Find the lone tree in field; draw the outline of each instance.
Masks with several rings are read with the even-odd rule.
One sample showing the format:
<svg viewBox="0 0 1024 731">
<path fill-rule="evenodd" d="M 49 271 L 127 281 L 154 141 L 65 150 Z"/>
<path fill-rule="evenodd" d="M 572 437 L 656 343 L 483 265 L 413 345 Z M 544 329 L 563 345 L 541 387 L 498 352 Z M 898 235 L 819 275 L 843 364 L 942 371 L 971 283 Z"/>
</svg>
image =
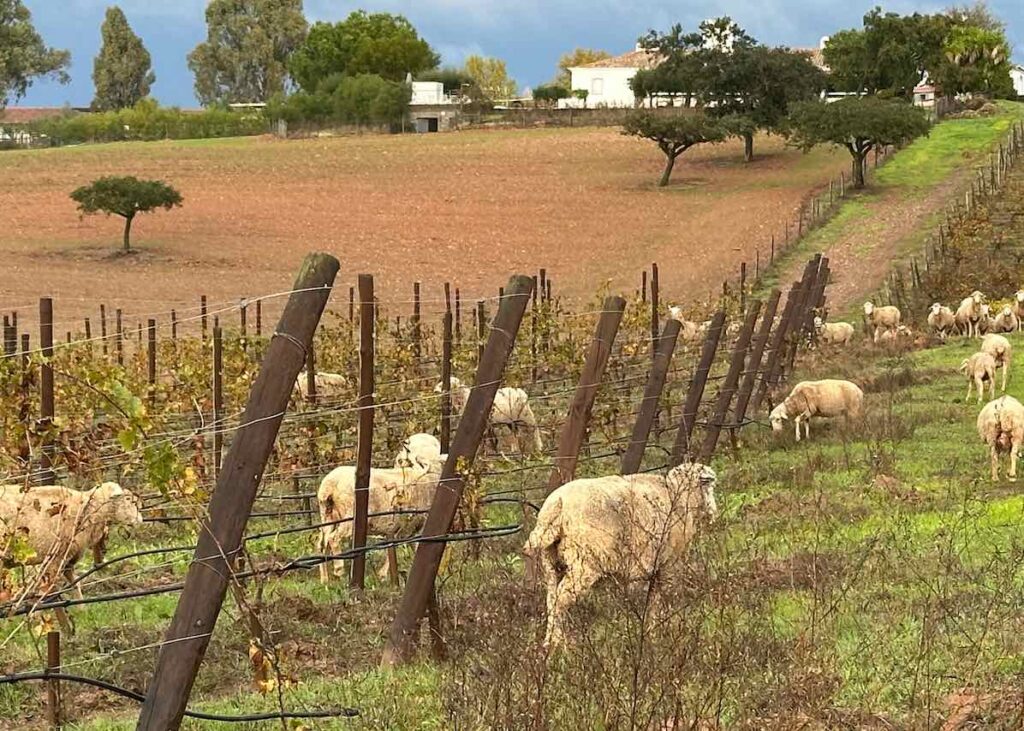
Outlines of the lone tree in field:
<svg viewBox="0 0 1024 731">
<path fill-rule="evenodd" d="M 929 121 L 924 111 L 899 100 L 870 97 L 848 97 L 834 103 L 810 102 L 797 103 L 791 110 L 787 133 L 792 144 L 806 151 L 819 144 L 829 144 L 846 147 L 853 159 L 852 167 L 854 187 L 865 188 L 865 165 L 868 154 L 877 147 L 904 144 L 929 132 Z"/>
<path fill-rule="evenodd" d="M 79 211 L 84 215 L 100 212 L 121 216 L 126 220 L 123 237 L 123 248 L 125 252 L 131 252 L 130 235 L 133 219 L 139 213 L 151 212 L 159 208 L 171 209 L 182 204 L 182 196 L 177 190 L 161 181 L 151 180 L 140 180 L 130 176 L 101 178 L 86 186 L 81 187 L 72 192 L 70 196 L 78 205 Z"/>
<path fill-rule="evenodd" d="M 640 137 L 655 142 L 667 158 L 666 166 L 658 186 L 663 187 L 668 185 L 675 164 L 676 158 L 692 147 L 700 144 L 721 142 L 731 133 L 723 124 L 702 114 L 674 114 L 658 113 L 646 110 L 631 112 L 624 122 L 623 134 Z"/>
<path fill-rule="evenodd" d="M 91 106 L 98 110 L 115 110 L 131 107 L 149 95 L 155 76 L 151 68 L 151 57 L 139 36 L 134 33 L 121 9 L 115 5 L 107 9 L 105 19 L 101 29 L 102 41 L 101 51 L 94 60 L 93 78 L 95 86 L 95 98 Z"/>
</svg>

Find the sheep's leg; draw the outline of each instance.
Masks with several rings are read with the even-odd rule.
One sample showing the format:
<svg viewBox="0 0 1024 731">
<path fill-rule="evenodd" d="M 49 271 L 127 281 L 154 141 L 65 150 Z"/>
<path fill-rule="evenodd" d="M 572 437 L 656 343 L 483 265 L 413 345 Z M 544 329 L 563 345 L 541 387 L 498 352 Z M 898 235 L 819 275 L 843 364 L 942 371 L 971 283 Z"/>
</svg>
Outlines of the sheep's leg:
<svg viewBox="0 0 1024 731">
<path fill-rule="evenodd" d="M 1018 458 L 1019 444 L 1016 440 L 1013 440 L 1011 445 L 1008 475 L 1009 481 L 1014 482 L 1016 481 L 1016 467 Z"/>
<path fill-rule="evenodd" d="M 67 637 L 75 635 L 75 627 L 65 607 L 55 608 L 55 614 L 59 625 Z"/>
<path fill-rule="evenodd" d="M 993 482 L 998 481 L 999 477 L 998 456 L 996 446 L 993 444 L 990 448 L 991 479 Z"/>
<path fill-rule="evenodd" d="M 794 419 L 795 429 L 795 436 L 796 442 L 801 441 L 801 437 L 800 424 L 801 416 L 797 415 Z"/>
<path fill-rule="evenodd" d="M 74 586 L 76 598 L 80 600 L 83 599 L 83 594 L 81 585 L 75 582 L 75 576 L 73 566 L 69 565 L 63 569 L 62 573 L 69 586 Z"/>
<path fill-rule="evenodd" d="M 321 562 L 319 566 L 320 582 L 324 585 L 328 585 L 330 581 L 330 572 L 327 560 Z M 322 555 L 326 555 L 329 553 L 328 548 L 328 540 L 324 531 L 321 532 L 318 549 Z"/>
<path fill-rule="evenodd" d="M 1001 389 L 1004 394 L 1006 391 L 1009 367 L 1009 362 L 1008 360 L 1003 363 L 1002 385 Z"/>
<path fill-rule="evenodd" d="M 995 398 L 995 388 L 996 390 L 995 381 L 995 375 L 993 372 L 989 380 L 990 382 L 990 397 L 993 401 Z M 980 404 L 980 398 L 979 401 Z"/>
<path fill-rule="evenodd" d="M 569 611 L 579 600 L 596 582 L 599 576 L 595 573 L 582 566 L 577 566 L 570 569 L 563 580 L 558 585 L 548 618 L 548 625 L 545 640 L 545 646 L 552 649 L 565 642 L 565 624 Z"/>
<path fill-rule="evenodd" d="M 968 381 L 967 391 L 965 397 L 965 403 L 970 397 L 972 389 L 972 385 L 974 382 L 973 380 L 969 378 Z"/>
<path fill-rule="evenodd" d="M 805 417 L 804 421 L 805 439 L 809 439 L 809 430 L 810 416 Z"/>
</svg>

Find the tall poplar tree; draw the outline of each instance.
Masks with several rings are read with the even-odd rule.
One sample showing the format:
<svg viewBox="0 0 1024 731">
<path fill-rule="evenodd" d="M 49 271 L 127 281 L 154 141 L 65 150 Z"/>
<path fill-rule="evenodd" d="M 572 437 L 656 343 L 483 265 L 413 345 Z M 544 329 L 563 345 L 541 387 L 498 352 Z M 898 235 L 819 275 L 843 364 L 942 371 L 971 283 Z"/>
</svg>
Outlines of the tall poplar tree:
<svg viewBox="0 0 1024 731">
<path fill-rule="evenodd" d="M 91 106 L 98 110 L 115 110 L 133 106 L 148 95 L 156 77 L 151 68 L 151 58 L 140 37 L 134 33 L 121 9 L 115 5 L 107 9 L 105 19 L 101 29 L 102 43 L 101 49 L 94 61 L 93 79 L 95 87 L 95 97 Z"/>
</svg>

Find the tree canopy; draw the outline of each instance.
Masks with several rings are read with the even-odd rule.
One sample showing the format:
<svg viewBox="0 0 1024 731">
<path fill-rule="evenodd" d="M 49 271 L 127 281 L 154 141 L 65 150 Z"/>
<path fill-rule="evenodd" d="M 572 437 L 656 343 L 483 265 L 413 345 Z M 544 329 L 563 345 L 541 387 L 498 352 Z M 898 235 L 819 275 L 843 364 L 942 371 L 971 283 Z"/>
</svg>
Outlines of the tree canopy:
<svg viewBox="0 0 1024 731">
<path fill-rule="evenodd" d="M 640 137 L 655 142 L 666 157 L 666 166 L 658 185 L 662 187 L 668 185 L 677 157 L 698 144 L 722 142 L 729 134 L 729 130 L 721 122 L 702 113 L 684 113 L 662 112 L 650 110 L 636 110 L 628 115 L 623 125 L 623 134 Z"/>
<path fill-rule="evenodd" d="M 465 59 L 464 70 L 474 81 L 486 99 L 492 102 L 508 99 L 515 96 L 518 90 L 517 84 L 508 74 L 506 64 L 504 60 L 476 55 L 471 55 Z"/>
<path fill-rule="evenodd" d="M 149 95 L 151 86 L 155 81 L 155 75 L 151 69 L 151 58 L 141 39 L 134 33 L 121 9 L 115 5 L 107 9 L 105 19 L 101 29 L 102 43 L 101 49 L 94 61 L 93 79 L 95 87 L 95 97 L 92 104 L 93 108 L 101 111 L 121 109 L 131 107 Z"/>
<path fill-rule="evenodd" d="M 802 102 L 795 105 L 790 114 L 787 133 L 792 144 L 806 151 L 817 145 L 828 144 L 845 147 L 853 158 L 853 177 L 855 187 L 862 188 L 865 184 L 864 168 L 868 153 L 877 147 L 903 144 L 928 133 L 929 121 L 924 111 L 900 100 L 850 96 L 833 103 L 817 102 Z"/>
<path fill-rule="evenodd" d="M 78 204 L 80 214 L 85 215 L 101 212 L 121 216 L 126 220 L 123 236 L 123 248 L 125 252 L 131 251 L 130 236 L 132 222 L 137 213 L 145 213 L 161 208 L 169 210 L 182 204 L 182 196 L 177 190 L 162 181 L 154 180 L 140 180 L 131 176 L 111 176 L 98 179 L 92 183 L 74 190 L 69 196 Z"/>
<path fill-rule="evenodd" d="M 572 51 L 562 55 L 558 62 L 556 75 L 552 83 L 545 86 L 555 86 L 571 90 L 571 77 L 570 68 L 577 67 L 609 58 L 611 54 L 603 50 L 578 47 Z"/>
<path fill-rule="evenodd" d="M 318 85 L 331 74 L 340 73 L 351 75 L 374 74 L 391 81 L 403 81 L 408 73 L 415 75 L 438 66 L 440 58 L 404 16 L 387 13 L 370 13 L 360 10 L 352 13 L 343 21 L 336 23 L 315 22 L 306 38 L 289 60 L 289 69 L 297 84 L 306 92 L 315 91 Z"/>
<path fill-rule="evenodd" d="M 302 0 L 210 0 L 205 13 L 208 30 L 207 40 L 199 44 L 188 56 L 188 66 L 195 76 L 195 93 L 202 104 L 266 102 L 273 94 L 285 91 L 288 77 L 286 61 L 306 36 L 307 24 L 302 8 Z"/>
<path fill-rule="evenodd" d="M 65 84 L 70 80 L 66 70 L 70 62 L 69 51 L 54 49 L 47 46 L 33 25 L 30 12 L 20 0 L 0 0 L 0 110 L 10 101 L 22 98 L 36 78 L 50 76 Z"/>
</svg>

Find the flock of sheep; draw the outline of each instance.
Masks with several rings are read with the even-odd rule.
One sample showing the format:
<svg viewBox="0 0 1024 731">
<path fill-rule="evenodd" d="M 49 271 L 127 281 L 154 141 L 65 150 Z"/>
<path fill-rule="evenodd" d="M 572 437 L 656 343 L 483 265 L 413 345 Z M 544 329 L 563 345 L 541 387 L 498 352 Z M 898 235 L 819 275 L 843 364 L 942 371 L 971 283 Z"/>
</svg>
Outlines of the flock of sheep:
<svg viewBox="0 0 1024 731">
<path fill-rule="evenodd" d="M 547 590 L 547 627 L 545 642 L 552 647 L 564 641 L 567 612 L 602 578 L 613 576 L 628 582 L 645 582 L 657 598 L 661 587 L 671 583 L 684 564 L 686 549 L 703 521 L 716 517 L 715 472 L 703 464 L 685 463 L 664 474 L 643 474 L 577 479 L 559 487 L 545 499 L 523 551 L 542 568 Z M 61 575 L 74 585 L 74 565 L 89 550 L 99 563 L 111 527 L 142 523 L 141 500 L 113 482 L 82 492 L 58 486 L 36 487 L 0 486 L 0 544 L 6 564 L 37 565 L 54 581 Z M 968 379 L 968 397 L 975 388 L 980 404 L 986 385 L 992 398 L 977 418 L 978 433 L 990 449 L 992 478 L 998 479 L 998 454 L 1010 452 L 1009 479 L 1015 479 L 1017 454 L 1024 439 L 1024 405 L 1009 395 L 995 399 L 996 373 L 1001 370 L 1004 393 L 1012 356 L 1011 343 L 1001 334 L 1020 330 L 1024 321 L 1024 289 L 994 317 L 982 293 L 973 291 L 955 311 L 936 302 L 926 318 L 933 333 L 943 339 L 954 333 L 983 336 L 979 351 L 963 361 L 959 369 Z M 390 468 L 372 468 L 368 492 L 370 534 L 392 539 L 412 538 L 421 530 L 447 457 L 434 435 L 421 433 L 408 436 Z M 771 428 L 778 433 L 792 420 L 797 441 L 810 435 L 810 420 L 814 417 L 860 419 L 864 409 L 864 391 L 847 380 L 801 381 L 770 413 Z M 341 465 L 322 478 L 317 494 L 320 517 L 319 548 L 325 556 L 343 554 L 351 545 L 355 507 L 356 467 Z M 515 437 L 522 454 L 535 454 L 544 450 L 538 423 L 525 390 L 509 387 L 498 389 L 489 419 L 491 433 L 502 427 Z M 875 343 L 893 342 L 907 332 L 898 308 L 867 303 L 863 310 Z M 843 346 L 853 341 L 856 330 L 850 323 L 814 321 L 819 343 Z M 341 393 L 349 380 L 339 374 L 317 373 L 317 392 L 325 396 Z M 471 389 L 454 377 L 449 384 L 454 412 L 463 412 Z M 685 324 L 681 331 L 690 341 L 706 331 L 706 324 L 687 323 L 675 307 L 670 314 Z M 322 563 L 319 576 L 324 583 L 343 570 L 344 561 L 335 561 L 333 567 Z M 298 377 L 295 390 L 306 396 L 306 373 Z M 382 573 L 393 567 L 385 562 Z"/>
</svg>

